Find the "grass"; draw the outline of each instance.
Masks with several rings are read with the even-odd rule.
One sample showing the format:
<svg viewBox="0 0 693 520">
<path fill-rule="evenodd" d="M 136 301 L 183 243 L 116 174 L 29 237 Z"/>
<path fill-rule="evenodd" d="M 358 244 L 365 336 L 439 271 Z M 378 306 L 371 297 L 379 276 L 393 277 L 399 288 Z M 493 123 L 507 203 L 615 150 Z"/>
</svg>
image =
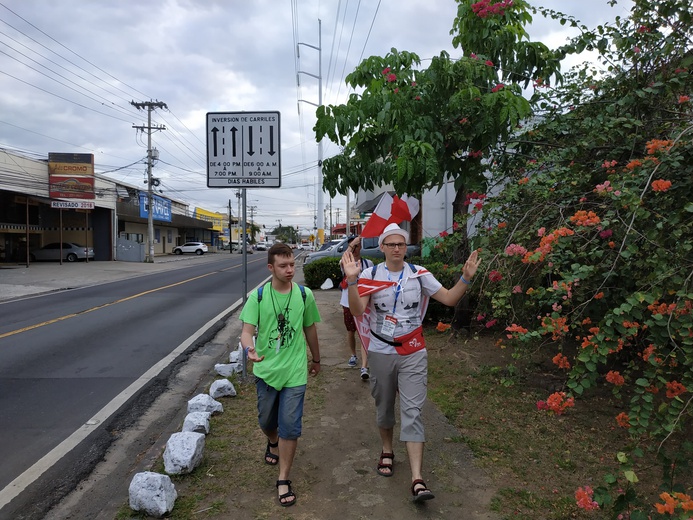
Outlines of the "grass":
<svg viewBox="0 0 693 520">
<path fill-rule="evenodd" d="M 595 489 L 604 484 L 604 474 L 622 475 L 622 468 L 614 455 L 630 442 L 625 431 L 617 427 L 614 418 L 618 411 L 614 397 L 598 393 L 583 397 L 564 415 L 558 416 L 537 410 L 536 403 L 556 390 L 562 381 L 551 369 L 537 363 L 516 363 L 510 352 L 495 346 L 495 337 L 453 338 L 430 329 L 426 334 L 429 353 L 429 397 L 460 433 L 448 441 L 467 444 L 475 456 L 475 463 L 487 472 L 496 490 L 490 508 L 499 518 L 524 520 L 607 519 L 609 515 L 602 511 L 585 512 L 576 506 L 574 495 L 576 488 L 587 485 Z M 179 520 L 232 517 L 241 509 L 245 517 L 262 520 L 277 510 L 271 498 L 257 498 L 257 489 L 273 489 L 275 472 L 257 471 L 258 447 L 265 441 L 256 424 L 256 400 L 254 384 L 234 381 L 237 393 L 231 409 L 213 418 L 202 464 L 189 475 L 171 477 L 179 494 L 172 518 Z M 647 452 L 634 468 L 640 480 L 637 489 L 650 505 L 656 502 L 662 478 L 662 466 Z M 316 411 L 323 405 L 326 391 L 320 378 L 310 378 L 306 399 Z M 134 513 L 124 504 L 117 519 L 145 518 Z M 691 467 L 678 481 L 693 482 Z M 305 417 L 306 424 L 319 418 L 319 414 L 313 413 Z M 161 461 L 152 471 L 164 472 Z"/>
</svg>

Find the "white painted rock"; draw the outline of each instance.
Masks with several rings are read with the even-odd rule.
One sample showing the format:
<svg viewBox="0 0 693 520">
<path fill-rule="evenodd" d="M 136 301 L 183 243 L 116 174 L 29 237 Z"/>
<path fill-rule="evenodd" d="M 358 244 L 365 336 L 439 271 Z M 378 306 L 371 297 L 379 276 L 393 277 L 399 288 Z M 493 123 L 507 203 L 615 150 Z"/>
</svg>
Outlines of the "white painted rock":
<svg viewBox="0 0 693 520">
<path fill-rule="evenodd" d="M 188 401 L 187 413 L 198 412 L 207 412 L 213 415 L 223 412 L 223 405 L 207 394 L 199 394 Z"/>
<path fill-rule="evenodd" d="M 132 510 L 145 513 L 150 516 L 160 518 L 170 513 L 173 509 L 177 494 L 174 486 L 169 476 L 160 474 L 153 472 L 142 472 L 136 474 L 133 478 L 129 487 L 129 505 Z"/>
<path fill-rule="evenodd" d="M 214 381 L 210 387 L 209 393 L 211 397 L 215 399 L 221 397 L 235 397 L 237 393 L 232 383 L 226 379 L 220 379 Z"/>
<path fill-rule="evenodd" d="M 208 412 L 193 412 L 186 415 L 182 429 L 183 432 L 193 432 L 205 434 L 208 434 L 210 429 L 210 418 L 211 414 Z"/>
<path fill-rule="evenodd" d="M 167 474 L 187 474 L 191 472 L 198 466 L 202 459 L 205 443 L 205 435 L 201 433 L 191 432 L 180 432 L 172 434 L 168 441 L 163 455 L 165 470 Z"/>
<path fill-rule="evenodd" d="M 223 377 L 228 377 L 235 373 L 239 373 L 243 371 L 240 363 L 231 363 L 229 364 L 215 364 L 214 368 L 217 374 Z"/>
</svg>

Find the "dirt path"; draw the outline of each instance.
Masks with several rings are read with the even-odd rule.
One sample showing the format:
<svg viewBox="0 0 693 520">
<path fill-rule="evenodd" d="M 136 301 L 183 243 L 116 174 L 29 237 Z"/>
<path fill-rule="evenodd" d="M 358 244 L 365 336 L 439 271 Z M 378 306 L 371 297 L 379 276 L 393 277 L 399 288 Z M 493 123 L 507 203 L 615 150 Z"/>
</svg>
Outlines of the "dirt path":
<svg viewBox="0 0 693 520">
<path fill-rule="evenodd" d="M 424 412 L 427 440 L 424 463 L 424 477 L 437 498 L 418 507 L 410 501 L 410 472 L 404 444 L 396 440 L 394 474 L 390 479 L 377 475 L 375 468 L 381 447 L 375 421 L 375 413 L 368 383 L 360 380 L 358 369 L 348 368 L 342 316 L 335 291 L 315 291 L 323 322 L 319 326 L 322 366 L 320 386 L 325 390 L 322 396 L 309 399 L 305 409 L 304 429 L 292 475 L 300 501 L 289 511 L 279 511 L 269 518 L 325 519 L 395 518 L 400 520 L 425 518 L 475 520 L 496 518 L 489 512 L 489 503 L 494 491 L 484 473 L 473 465 L 471 453 L 465 445 L 450 440 L 460 435 L 436 408 L 428 402 Z M 399 431 L 397 426 L 394 439 L 398 439 Z"/>
</svg>

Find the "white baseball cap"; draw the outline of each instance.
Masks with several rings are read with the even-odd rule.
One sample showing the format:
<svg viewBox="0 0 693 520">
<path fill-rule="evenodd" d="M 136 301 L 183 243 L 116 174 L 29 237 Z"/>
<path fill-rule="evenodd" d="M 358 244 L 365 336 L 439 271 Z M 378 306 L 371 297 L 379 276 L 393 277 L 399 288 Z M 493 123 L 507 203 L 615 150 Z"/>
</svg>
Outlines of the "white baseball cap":
<svg viewBox="0 0 693 520">
<path fill-rule="evenodd" d="M 397 224 L 391 223 L 384 229 L 383 233 L 379 237 L 378 245 L 381 246 L 385 238 L 392 235 L 399 235 L 403 236 L 406 243 L 409 243 L 409 233 L 405 230 L 399 227 Z"/>
</svg>

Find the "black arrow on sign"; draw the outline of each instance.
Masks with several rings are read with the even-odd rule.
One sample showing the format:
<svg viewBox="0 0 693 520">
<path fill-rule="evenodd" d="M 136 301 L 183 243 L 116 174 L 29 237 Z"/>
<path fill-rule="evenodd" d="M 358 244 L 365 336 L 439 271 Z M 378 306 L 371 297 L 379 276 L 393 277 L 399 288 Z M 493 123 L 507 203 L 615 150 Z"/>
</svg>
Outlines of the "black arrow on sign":
<svg viewBox="0 0 693 520">
<path fill-rule="evenodd" d="M 230 130 L 232 134 L 232 156 L 235 157 L 236 155 L 236 135 L 237 129 L 234 125 Z"/>
<path fill-rule="evenodd" d="M 218 128 L 214 127 L 211 131 L 213 134 L 213 155 L 216 157 L 218 155 L 217 150 L 217 136 Z"/>
<path fill-rule="evenodd" d="M 270 126 L 270 146 L 269 155 L 272 156 L 276 153 L 274 149 L 274 126 Z"/>
<path fill-rule="evenodd" d="M 253 146 L 253 128 L 251 125 L 248 129 L 249 135 L 249 151 L 247 152 L 250 156 L 254 155 Z"/>
</svg>

